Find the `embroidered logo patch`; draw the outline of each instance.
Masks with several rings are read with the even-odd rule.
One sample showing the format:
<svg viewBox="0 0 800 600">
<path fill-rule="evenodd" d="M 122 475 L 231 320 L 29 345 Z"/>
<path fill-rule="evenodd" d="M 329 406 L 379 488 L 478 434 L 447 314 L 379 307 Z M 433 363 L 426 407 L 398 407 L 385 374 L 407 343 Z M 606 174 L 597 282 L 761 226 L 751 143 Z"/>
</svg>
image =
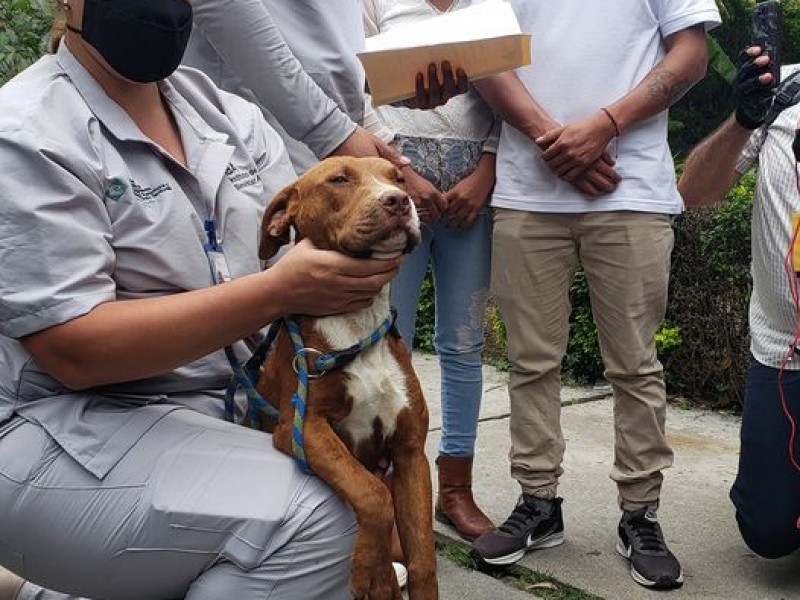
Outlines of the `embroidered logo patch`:
<svg viewBox="0 0 800 600">
<path fill-rule="evenodd" d="M 229 163 L 226 169 L 225 175 L 237 190 L 256 185 L 262 181 L 259 173 L 258 167 L 252 164 L 239 166 Z"/>
<path fill-rule="evenodd" d="M 109 181 L 105 194 L 106 197 L 113 201 L 118 201 L 121 196 L 122 198 L 128 187 L 127 183 L 123 180 L 119 178 L 114 178 Z"/>
<path fill-rule="evenodd" d="M 137 184 L 134 180 L 130 180 L 130 184 L 134 195 L 140 204 L 146 207 L 150 207 L 156 203 L 158 196 L 164 193 L 173 190 L 169 183 L 164 183 L 153 186 L 149 186 Z"/>
</svg>

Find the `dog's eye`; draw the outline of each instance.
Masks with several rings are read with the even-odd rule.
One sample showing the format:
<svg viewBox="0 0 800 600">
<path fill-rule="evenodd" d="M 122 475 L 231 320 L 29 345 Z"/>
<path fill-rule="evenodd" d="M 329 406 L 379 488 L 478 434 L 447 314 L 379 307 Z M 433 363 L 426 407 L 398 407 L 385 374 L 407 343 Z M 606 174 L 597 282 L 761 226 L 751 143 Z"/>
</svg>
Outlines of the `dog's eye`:
<svg viewBox="0 0 800 600">
<path fill-rule="evenodd" d="M 344 184 L 349 182 L 348 178 L 344 175 L 337 175 L 332 177 L 328 180 L 330 183 L 339 184 Z"/>
<path fill-rule="evenodd" d="M 398 177 L 397 175 L 396 182 L 399 184 L 405 184 L 406 180 L 404 179 L 406 178 L 401 175 L 399 175 Z"/>
</svg>

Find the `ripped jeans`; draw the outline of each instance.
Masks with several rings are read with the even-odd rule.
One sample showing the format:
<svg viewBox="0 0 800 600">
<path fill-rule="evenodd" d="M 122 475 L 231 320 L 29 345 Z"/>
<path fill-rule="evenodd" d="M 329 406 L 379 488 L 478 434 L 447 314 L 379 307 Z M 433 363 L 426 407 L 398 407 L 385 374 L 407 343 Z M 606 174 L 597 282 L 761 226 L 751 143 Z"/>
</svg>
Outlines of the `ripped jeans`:
<svg viewBox="0 0 800 600">
<path fill-rule="evenodd" d="M 491 256 L 491 211 L 488 206 L 481 211 L 472 225 L 466 230 L 444 227 L 439 221 L 424 224 L 422 242 L 405 261 L 392 284 L 391 301 L 398 313 L 397 326 L 411 351 L 421 286 L 430 263 L 435 289 L 435 346 L 441 368 L 441 395 L 442 429 L 439 453 L 457 456 L 473 456 L 482 394 L 482 352 L 484 344 L 484 321 L 489 292 Z M 422 145 L 419 138 L 397 137 L 397 149 L 411 160 L 414 168 L 442 191 L 446 191 L 472 171 L 481 155 L 481 145 L 473 142 L 444 141 L 437 143 L 428 139 Z"/>
</svg>

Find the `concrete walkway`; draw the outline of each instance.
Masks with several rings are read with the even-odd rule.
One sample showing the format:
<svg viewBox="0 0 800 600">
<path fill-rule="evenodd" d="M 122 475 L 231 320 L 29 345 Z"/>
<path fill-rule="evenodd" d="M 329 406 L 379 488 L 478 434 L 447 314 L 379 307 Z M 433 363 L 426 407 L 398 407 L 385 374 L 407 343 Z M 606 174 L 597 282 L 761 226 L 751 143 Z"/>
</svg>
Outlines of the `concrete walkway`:
<svg viewBox="0 0 800 600">
<path fill-rule="evenodd" d="M 608 600 L 643 600 L 668 597 L 673 600 L 800 600 L 800 554 L 771 562 L 755 556 L 740 540 L 728 494 L 737 466 L 739 419 L 697 410 L 670 408 L 667 421 L 668 437 L 676 453 L 674 466 L 666 472 L 659 516 L 670 548 L 682 562 L 686 582 L 681 589 L 669 592 L 652 592 L 632 582 L 626 562 L 615 552 L 616 529 L 619 518 L 615 486 L 609 478 L 613 444 L 612 403 L 610 393 L 586 388 L 564 388 L 562 392 L 562 425 L 568 443 L 559 493 L 564 499 L 566 542 L 560 547 L 527 554 L 519 564 Z M 474 491 L 479 503 L 496 524 L 500 524 L 512 510 L 520 490 L 508 470 L 508 402 L 505 373 L 485 366 L 483 403 L 476 456 Z M 440 565 L 440 587 L 442 600 L 510 600 L 529 596 L 481 573 L 467 571 L 450 564 Z M 438 364 L 435 356 L 418 354 L 413 358 L 429 404 L 431 423 L 427 449 L 432 464 L 437 452 L 440 425 Z M 437 523 L 437 533 L 460 541 L 452 529 Z"/>
</svg>

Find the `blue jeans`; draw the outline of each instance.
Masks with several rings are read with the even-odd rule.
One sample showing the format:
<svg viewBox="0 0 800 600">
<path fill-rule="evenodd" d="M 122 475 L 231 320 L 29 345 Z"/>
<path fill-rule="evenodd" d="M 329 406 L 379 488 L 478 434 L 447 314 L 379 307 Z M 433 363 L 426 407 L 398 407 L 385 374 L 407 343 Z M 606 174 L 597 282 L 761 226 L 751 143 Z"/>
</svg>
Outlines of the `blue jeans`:
<svg viewBox="0 0 800 600">
<path fill-rule="evenodd" d="M 397 325 L 410 351 L 412 346 L 420 291 L 429 263 L 432 270 L 435 292 L 435 345 L 441 368 L 442 435 L 439 446 L 440 453 L 457 456 L 473 456 L 482 392 L 482 353 L 484 342 L 484 321 L 489 292 L 491 256 L 491 211 L 486 207 L 469 228 L 464 230 L 445 227 L 437 222 L 424 225 L 422 242 L 405 261 L 391 287 L 391 302 L 398 312 Z M 480 157 L 480 145 L 446 144 L 435 157 L 425 151 L 433 146 L 429 140 L 422 149 L 416 138 L 398 138 L 398 149 L 411 160 L 414 168 L 444 192 L 471 172 Z"/>
<path fill-rule="evenodd" d="M 800 547 L 800 474 L 791 463 L 789 457 L 790 423 L 783 410 L 778 384 L 778 369 L 765 366 L 753 360 L 748 372 L 741 429 L 741 447 L 738 472 L 729 496 L 736 508 L 736 518 L 742 537 L 751 550 L 765 558 L 777 558 L 792 553 Z M 782 381 L 784 397 L 796 424 L 800 421 L 798 402 L 800 398 L 800 371 L 784 371 Z M 793 455 L 798 458 L 798 444 L 796 440 Z"/>
</svg>

